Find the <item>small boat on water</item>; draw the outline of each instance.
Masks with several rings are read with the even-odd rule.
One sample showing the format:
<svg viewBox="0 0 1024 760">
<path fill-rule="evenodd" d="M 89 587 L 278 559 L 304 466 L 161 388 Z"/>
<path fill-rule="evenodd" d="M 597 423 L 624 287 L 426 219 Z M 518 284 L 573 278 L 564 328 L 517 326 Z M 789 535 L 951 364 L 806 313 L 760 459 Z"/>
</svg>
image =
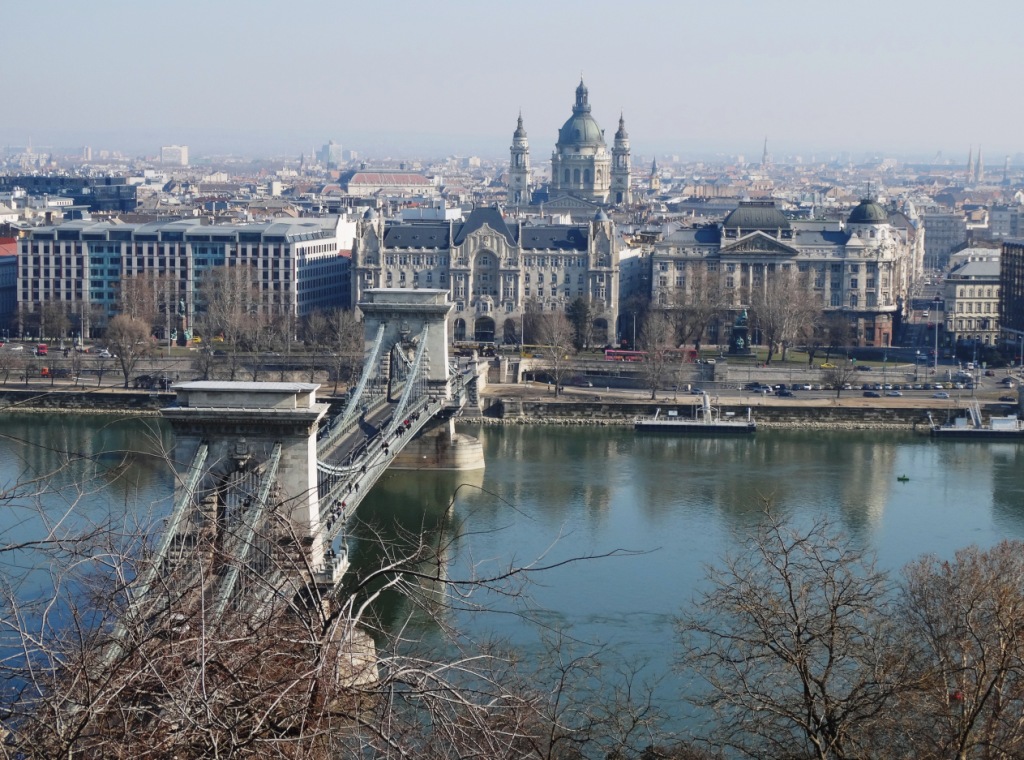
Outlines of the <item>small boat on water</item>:
<svg viewBox="0 0 1024 760">
<path fill-rule="evenodd" d="M 693 407 L 693 417 L 682 417 L 677 410 L 669 410 L 663 415 L 660 407 L 652 417 L 637 417 L 634 422 L 634 429 L 638 431 L 706 435 L 733 434 L 746 434 L 756 432 L 756 424 L 748 406 L 746 417 L 736 417 L 734 413 L 722 414 L 720 409 L 711 405 L 710 398 L 707 393 L 701 393 L 701 403 Z"/>
<path fill-rule="evenodd" d="M 967 416 L 958 416 L 944 423 L 936 423 L 929 412 L 932 437 L 947 438 L 986 440 L 1024 440 L 1024 422 L 1015 415 L 996 417 L 990 417 L 987 424 L 983 423 L 979 402 L 975 399 L 966 408 Z"/>
</svg>

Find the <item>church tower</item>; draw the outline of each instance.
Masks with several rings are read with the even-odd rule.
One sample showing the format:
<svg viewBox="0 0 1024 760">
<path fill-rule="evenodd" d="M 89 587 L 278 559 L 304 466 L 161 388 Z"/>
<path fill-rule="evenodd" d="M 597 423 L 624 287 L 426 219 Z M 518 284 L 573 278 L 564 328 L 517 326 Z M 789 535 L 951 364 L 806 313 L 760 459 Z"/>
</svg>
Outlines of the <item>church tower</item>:
<svg viewBox="0 0 1024 760">
<path fill-rule="evenodd" d="M 524 128 L 522 116 L 520 112 L 517 127 L 513 135 L 513 140 L 510 150 L 510 162 L 508 180 L 508 193 L 507 202 L 509 206 L 515 206 L 530 205 L 530 161 L 527 134 Z"/>
<path fill-rule="evenodd" d="M 656 158 L 652 162 L 648 182 L 649 191 L 653 194 L 660 192 L 661 188 L 660 181 L 660 171 L 657 165 Z"/>
<path fill-rule="evenodd" d="M 623 116 L 620 114 L 619 126 L 614 138 L 612 153 L 611 181 L 609 201 L 614 204 L 631 204 L 631 163 L 629 137 L 625 128 Z"/>
</svg>

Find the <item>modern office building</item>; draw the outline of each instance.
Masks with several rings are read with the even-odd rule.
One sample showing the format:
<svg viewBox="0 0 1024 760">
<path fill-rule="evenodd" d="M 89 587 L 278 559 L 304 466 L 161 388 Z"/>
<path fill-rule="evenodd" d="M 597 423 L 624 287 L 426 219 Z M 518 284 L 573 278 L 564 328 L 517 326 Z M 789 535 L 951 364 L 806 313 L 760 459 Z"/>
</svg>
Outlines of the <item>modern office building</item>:
<svg viewBox="0 0 1024 760">
<path fill-rule="evenodd" d="M 367 288 L 447 288 L 455 305 L 453 339 L 521 343 L 523 319 L 528 311 L 539 313 L 562 312 L 577 298 L 588 300 L 593 316 L 593 342 L 600 345 L 613 341 L 618 312 L 619 247 L 614 224 L 602 210 L 589 224 L 571 225 L 507 223 L 498 208 L 475 208 L 465 221 L 402 222 L 386 221 L 370 210 L 358 226 L 352 252 L 352 303 L 358 303 Z"/>
<path fill-rule="evenodd" d="M 719 224 L 678 230 L 655 244 L 651 259 L 651 305 L 664 307 L 683 306 L 702 296 L 699 290 L 713 287 L 732 314 L 708 326 L 705 342 L 726 343 L 734 317 L 752 304 L 752 291 L 766 288 L 772 275 L 789 271 L 803 291 L 792 294 L 820 304 L 825 313 L 840 313 L 848 319 L 858 346 L 890 346 L 902 319 L 902 307 L 909 291 L 913 268 L 912 253 L 901 231 L 891 225 L 887 212 L 873 201 L 863 200 L 844 222 L 790 221 L 773 201 L 744 201 Z"/>
<path fill-rule="evenodd" d="M 1024 238 L 1003 241 L 1000 257 L 999 283 L 1000 287 L 999 314 L 1000 326 L 1004 341 L 1019 349 L 1018 356 L 1024 357 Z"/>
<path fill-rule="evenodd" d="M 928 213 L 923 216 L 924 244 L 924 267 L 929 270 L 941 270 L 947 267 L 951 253 L 967 241 L 967 221 L 962 213 Z"/>
<path fill-rule="evenodd" d="M 338 286 L 347 276 L 348 258 L 340 251 L 337 216 L 311 220 L 292 220 L 243 225 L 205 225 L 194 219 L 142 224 L 115 224 L 84 221 L 31 229 L 18 245 L 18 311 L 23 330 L 39 319 L 45 303 L 60 303 L 86 338 L 101 332 L 108 320 L 120 312 L 122 284 L 128 278 L 160 275 L 175 291 L 173 298 L 181 302 L 189 324 L 197 306 L 197 285 L 204 273 L 219 266 L 252 266 L 260 311 L 270 316 L 287 315 L 303 317 L 315 310 L 346 306 L 348 293 Z"/>
<path fill-rule="evenodd" d="M 161 163 L 166 166 L 185 167 L 189 166 L 189 151 L 188 146 L 175 145 L 161 147 Z"/>
<path fill-rule="evenodd" d="M 12 193 L 17 189 L 24 190 L 28 196 L 59 196 L 72 199 L 73 205 L 87 207 L 90 212 L 134 212 L 138 206 L 136 186 L 128 184 L 126 178 L 110 176 L 102 177 L 84 177 L 53 175 L 11 175 L 0 177 L 0 193 Z"/>
</svg>

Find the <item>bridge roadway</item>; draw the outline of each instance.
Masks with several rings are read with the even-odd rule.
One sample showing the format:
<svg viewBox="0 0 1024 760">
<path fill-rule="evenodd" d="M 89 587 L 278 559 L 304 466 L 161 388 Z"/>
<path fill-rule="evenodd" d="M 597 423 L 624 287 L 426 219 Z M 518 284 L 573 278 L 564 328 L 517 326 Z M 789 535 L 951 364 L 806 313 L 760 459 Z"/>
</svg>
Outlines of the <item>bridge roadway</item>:
<svg viewBox="0 0 1024 760">
<path fill-rule="evenodd" d="M 326 547 L 344 532 L 345 525 L 364 497 L 409 441 L 435 418 L 453 414 L 463 407 L 466 384 L 472 379 L 472 372 L 468 366 L 450 380 L 451 399 L 432 395 L 409 398 L 404 412 L 400 411 L 400 402 L 383 400 L 360 416 L 336 436 L 329 447 L 318 454 L 318 483 L 322 534 Z"/>
</svg>

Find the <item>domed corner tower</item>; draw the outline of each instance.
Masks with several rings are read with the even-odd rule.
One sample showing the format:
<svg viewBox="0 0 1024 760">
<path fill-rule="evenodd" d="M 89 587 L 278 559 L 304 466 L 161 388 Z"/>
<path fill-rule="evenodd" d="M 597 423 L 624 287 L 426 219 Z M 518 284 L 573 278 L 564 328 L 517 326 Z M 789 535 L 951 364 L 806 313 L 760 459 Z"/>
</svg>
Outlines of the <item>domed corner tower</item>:
<svg viewBox="0 0 1024 760">
<path fill-rule="evenodd" d="M 846 232 L 852 236 L 854 232 L 860 238 L 870 245 L 872 241 L 884 242 L 889 240 L 890 226 L 889 214 L 878 203 L 871 199 L 865 198 L 851 211 L 846 223 Z"/>
<path fill-rule="evenodd" d="M 523 125 L 523 119 L 520 111 L 517 127 L 513 135 L 513 140 L 510 150 L 510 163 L 509 167 L 507 205 L 512 206 L 529 205 L 531 188 L 529 146 L 526 132 Z"/>
<path fill-rule="evenodd" d="M 612 152 L 612 162 L 609 201 L 614 204 L 628 204 L 632 202 L 631 191 L 631 162 L 629 137 L 625 127 L 624 117 L 620 112 L 619 126 L 615 136 Z"/>
<path fill-rule="evenodd" d="M 609 194 L 611 177 L 611 158 L 606 145 L 603 132 L 591 114 L 587 89 L 582 79 L 576 90 L 576 99 L 571 116 L 560 129 L 552 161 L 551 196 L 562 194 L 576 196 L 592 202 L 607 203 Z"/>
</svg>

